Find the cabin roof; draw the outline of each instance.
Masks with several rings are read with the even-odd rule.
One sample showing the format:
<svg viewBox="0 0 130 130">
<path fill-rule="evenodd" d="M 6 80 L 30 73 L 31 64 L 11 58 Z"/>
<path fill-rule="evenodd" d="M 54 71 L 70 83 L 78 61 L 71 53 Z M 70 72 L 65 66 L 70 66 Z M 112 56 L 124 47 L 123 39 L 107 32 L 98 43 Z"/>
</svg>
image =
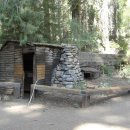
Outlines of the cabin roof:
<svg viewBox="0 0 130 130">
<path fill-rule="evenodd" d="M 43 43 L 33 42 L 32 43 L 28 43 L 25 45 L 30 46 L 43 46 L 48 47 L 61 48 L 62 50 L 63 46 L 59 44 Z M 4 47 L 5 46 L 9 43 L 13 42 L 14 43 L 19 44 L 19 41 L 13 40 L 9 40 L 11 41 L 6 41 L 5 43 L 0 45 L 0 49 L 1 51 Z"/>
<path fill-rule="evenodd" d="M 52 47 L 63 48 L 63 46 L 59 44 L 55 44 L 45 43 L 41 43 L 33 42 L 35 43 L 31 43 L 31 45 L 39 46 L 43 46 Z"/>
</svg>

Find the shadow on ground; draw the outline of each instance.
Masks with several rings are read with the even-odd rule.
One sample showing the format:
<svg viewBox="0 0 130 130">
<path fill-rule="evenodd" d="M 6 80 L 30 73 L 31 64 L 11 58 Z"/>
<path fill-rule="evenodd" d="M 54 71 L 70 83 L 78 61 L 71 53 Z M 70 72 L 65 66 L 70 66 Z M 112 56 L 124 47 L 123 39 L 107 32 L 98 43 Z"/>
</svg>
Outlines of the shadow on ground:
<svg viewBox="0 0 130 130">
<path fill-rule="evenodd" d="M 55 106 L 38 102 L 34 102 L 29 106 L 27 106 L 27 100 L 21 100 L 21 99 L 8 102 L 0 102 L 0 116 L 1 114 L 0 123 L 0 130 L 42 130 L 40 129 L 47 130 L 85 130 L 89 129 L 104 130 L 129 130 L 130 126 L 130 97 L 128 96 L 124 96 L 126 97 L 122 97 L 114 98 L 108 101 L 98 104 L 96 104 L 87 108 L 83 108 L 83 109 L 79 108 L 65 107 L 64 106 L 60 107 Z"/>
</svg>

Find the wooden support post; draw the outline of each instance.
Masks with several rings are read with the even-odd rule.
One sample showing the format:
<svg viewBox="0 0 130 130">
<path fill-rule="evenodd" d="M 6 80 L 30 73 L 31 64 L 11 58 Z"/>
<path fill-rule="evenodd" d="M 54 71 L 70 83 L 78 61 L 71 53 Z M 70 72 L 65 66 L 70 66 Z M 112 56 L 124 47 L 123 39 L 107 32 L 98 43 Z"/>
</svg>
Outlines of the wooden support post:
<svg viewBox="0 0 130 130">
<path fill-rule="evenodd" d="M 86 105 L 86 94 L 82 94 L 82 98 L 81 101 L 82 99 L 81 104 L 81 106 L 83 109 Z"/>
<path fill-rule="evenodd" d="M 87 108 L 90 104 L 90 95 L 87 95 L 86 98 L 86 106 Z"/>
<path fill-rule="evenodd" d="M 86 105 L 86 91 L 81 91 L 82 98 L 81 101 L 81 106 L 83 109 Z"/>
</svg>

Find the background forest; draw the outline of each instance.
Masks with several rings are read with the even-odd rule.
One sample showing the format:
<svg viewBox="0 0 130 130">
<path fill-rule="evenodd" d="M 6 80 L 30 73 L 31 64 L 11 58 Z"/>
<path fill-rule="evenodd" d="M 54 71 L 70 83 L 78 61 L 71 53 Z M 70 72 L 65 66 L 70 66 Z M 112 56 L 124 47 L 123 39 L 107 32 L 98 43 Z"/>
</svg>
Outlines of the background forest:
<svg viewBox="0 0 130 130">
<path fill-rule="evenodd" d="M 28 42 L 37 42 L 57 44 L 65 43 L 68 44 L 76 44 L 81 50 L 88 51 L 107 53 L 111 53 L 120 52 L 126 53 L 129 47 L 130 27 L 130 0 L 0 0 L 0 40 L 1 44 L 8 40 L 19 40 L 22 46 Z"/>
</svg>

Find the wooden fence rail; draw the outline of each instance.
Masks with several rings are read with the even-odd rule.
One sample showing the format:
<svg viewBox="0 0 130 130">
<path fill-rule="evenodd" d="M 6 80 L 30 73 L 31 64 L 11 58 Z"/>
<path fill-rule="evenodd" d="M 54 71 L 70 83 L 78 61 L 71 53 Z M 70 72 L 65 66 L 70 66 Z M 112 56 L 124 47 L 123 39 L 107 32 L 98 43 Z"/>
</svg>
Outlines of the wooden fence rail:
<svg viewBox="0 0 130 130">
<path fill-rule="evenodd" d="M 54 87 L 42 85 L 37 85 L 35 89 L 36 90 L 43 92 L 44 98 L 46 95 L 50 95 L 51 98 L 53 98 L 57 97 L 63 99 L 68 99 L 68 98 L 72 101 L 76 101 L 81 104 L 80 105 L 81 107 L 85 107 L 89 105 L 90 105 L 91 97 L 91 96 L 95 95 L 99 95 L 103 94 L 108 95 L 114 95 L 112 94 L 118 95 L 124 93 L 129 93 L 130 91 L 130 87 L 117 87 L 105 88 L 89 89 L 84 90 L 74 89 L 70 89 L 64 88 Z M 31 88 L 32 91 L 34 86 L 34 85 L 32 85 Z"/>
</svg>

